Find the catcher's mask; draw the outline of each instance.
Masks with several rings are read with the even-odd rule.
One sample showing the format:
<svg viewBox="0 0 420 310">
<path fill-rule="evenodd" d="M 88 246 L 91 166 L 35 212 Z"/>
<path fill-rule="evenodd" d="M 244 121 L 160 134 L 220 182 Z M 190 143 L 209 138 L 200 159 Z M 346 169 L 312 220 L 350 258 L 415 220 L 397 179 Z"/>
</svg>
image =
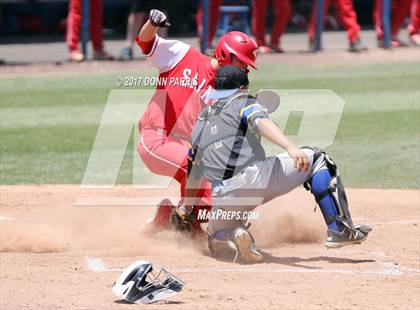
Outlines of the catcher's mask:
<svg viewBox="0 0 420 310">
<path fill-rule="evenodd" d="M 137 261 L 126 268 L 115 283 L 112 289 L 113 293 L 118 297 L 130 303 L 143 304 L 151 303 L 168 297 L 181 291 L 184 284 L 182 281 L 163 268 L 161 268 L 157 274 L 153 274 L 153 268 L 151 262 L 147 261 Z"/>
</svg>

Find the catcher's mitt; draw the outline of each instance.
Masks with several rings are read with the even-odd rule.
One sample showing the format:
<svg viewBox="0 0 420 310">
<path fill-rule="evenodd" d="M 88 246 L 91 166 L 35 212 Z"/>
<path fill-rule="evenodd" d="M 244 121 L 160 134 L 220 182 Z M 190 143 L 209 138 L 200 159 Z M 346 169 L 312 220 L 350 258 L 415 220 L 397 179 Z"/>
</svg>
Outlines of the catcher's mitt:
<svg viewBox="0 0 420 310">
<path fill-rule="evenodd" d="M 169 221 L 170 225 L 171 224 L 175 230 L 183 232 L 192 232 L 193 230 L 193 226 L 196 221 L 196 217 L 194 212 L 187 214 L 180 215 L 178 212 L 178 208 L 173 208 L 172 211 Z"/>
</svg>

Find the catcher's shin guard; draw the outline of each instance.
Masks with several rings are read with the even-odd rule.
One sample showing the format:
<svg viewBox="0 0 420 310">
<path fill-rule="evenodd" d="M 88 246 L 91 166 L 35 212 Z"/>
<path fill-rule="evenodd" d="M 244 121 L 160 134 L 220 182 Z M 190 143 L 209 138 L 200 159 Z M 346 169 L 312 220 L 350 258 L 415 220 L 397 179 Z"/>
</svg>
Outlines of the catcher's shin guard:
<svg viewBox="0 0 420 310">
<path fill-rule="evenodd" d="M 342 183 L 338 168 L 334 160 L 323 151 L 315 148 L 311 148 L 315 151 L 314 162 L 318 160 L 323 160 L 325 165 L 328 170 L 326 171 L 321 169 L 314 174 L 304 185 L 306 189 L 312 192 L 320 208 L 326 223 L 329 226 L 335 222 L 336 222 L 339 229 L 338 230 L 342 229 L 341 225 L 353 232 L 355 229 L 350 213 L 343 183 Z M 325 186 L 321 185 L 321 190 L 318 182 L 313 181 L 318 181 L 320 174 L 326 175 L 330 178 Z M 321 203 L 322 200 L 328 196 L 333 200 L 333 205 L 327 202 Z"/>
</svg>

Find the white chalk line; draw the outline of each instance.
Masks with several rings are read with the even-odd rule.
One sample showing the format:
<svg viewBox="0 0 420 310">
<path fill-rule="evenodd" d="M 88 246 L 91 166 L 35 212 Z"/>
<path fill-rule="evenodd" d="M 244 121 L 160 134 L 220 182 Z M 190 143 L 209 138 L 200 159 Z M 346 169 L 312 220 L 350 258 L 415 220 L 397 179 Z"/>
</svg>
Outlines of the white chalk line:
<svg viewBox="0 0 420 310">
<path fill-rule="evenodd" d="M 36 217 L 28 218 L 24 217 L 22 218 L 18 218 L 11 216 L 5 215 L 1 215 L 0 218 L 0 222 L 2 222 L 11 221 L 9 222 L 15 221 L 21 223 L 33 223 L 40 224 L 54 222 L 53 220 L 49 220 L 44 218 Z"/>
<path fill-rule="evenodd" d="M 91 257 L 86 257 L 85 260 L 87 269 L 92 271 L 95 272 L 121 272 L 124 270 L 122 269 L 115 269 L 106 267 L 105 263 L 100 259 L 99 258 Z"/>
<path fill-rule="evenodd" d="M 399 276 L 405 274 L 420 273 L 420 269 L 401 266 L 391 262 L 387 261 L 380 263 L 381 269 L 377 270 L 359 270 L 337 269 L 312 269 L 290 268 L 273 268 L 251 267 L 241 267 L 223 268 L 219 267 L 187 268 L 175 268 L 170 270 L 171 272 L 178 273 L 312 273 L 335 274 L 375 275 L 384 276 Z M 87 269 L 94 272 L 121 272 L 125 269 L 117 268 L 108 268 L 104 262 L 101 259 L 93 257 L 86 257 L 85 260 Z M 358 252 L 346 251 L 347 253 L 356 254 L 356 253 L 363 254 L 369 254 L 373 256 L 384 258 L 386 254 L 378 251 L 372 252 Z"/>
</svg>

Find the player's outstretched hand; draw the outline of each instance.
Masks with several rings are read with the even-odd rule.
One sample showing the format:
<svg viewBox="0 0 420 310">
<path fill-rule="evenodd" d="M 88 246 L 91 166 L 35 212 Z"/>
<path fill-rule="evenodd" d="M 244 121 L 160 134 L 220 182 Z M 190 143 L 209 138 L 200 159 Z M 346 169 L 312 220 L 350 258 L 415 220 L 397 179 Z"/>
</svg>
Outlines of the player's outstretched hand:
<svg viewBox="0 0 420 310">
<path fill-rule="evenodd" d="M 156 27 L 170 27 L 170 23 L 167 20 L 167 19 L 166 15 L 162 12 L 158 10 L 154 9 L 153 8 L 150 12 L 149 16 L 149 20 L 152 25 Z"/>
<path fill-rule="evenodd" d="M 308 169 L 309 160 L 306 154 L 304 153 L 299 149 L 293 146 L 292 146 L 287 149 L 288 154 L 294 159 L 294 167 L 297 168 L 298 171 L 302 171 L 306 172 Z"/>
</svg>

